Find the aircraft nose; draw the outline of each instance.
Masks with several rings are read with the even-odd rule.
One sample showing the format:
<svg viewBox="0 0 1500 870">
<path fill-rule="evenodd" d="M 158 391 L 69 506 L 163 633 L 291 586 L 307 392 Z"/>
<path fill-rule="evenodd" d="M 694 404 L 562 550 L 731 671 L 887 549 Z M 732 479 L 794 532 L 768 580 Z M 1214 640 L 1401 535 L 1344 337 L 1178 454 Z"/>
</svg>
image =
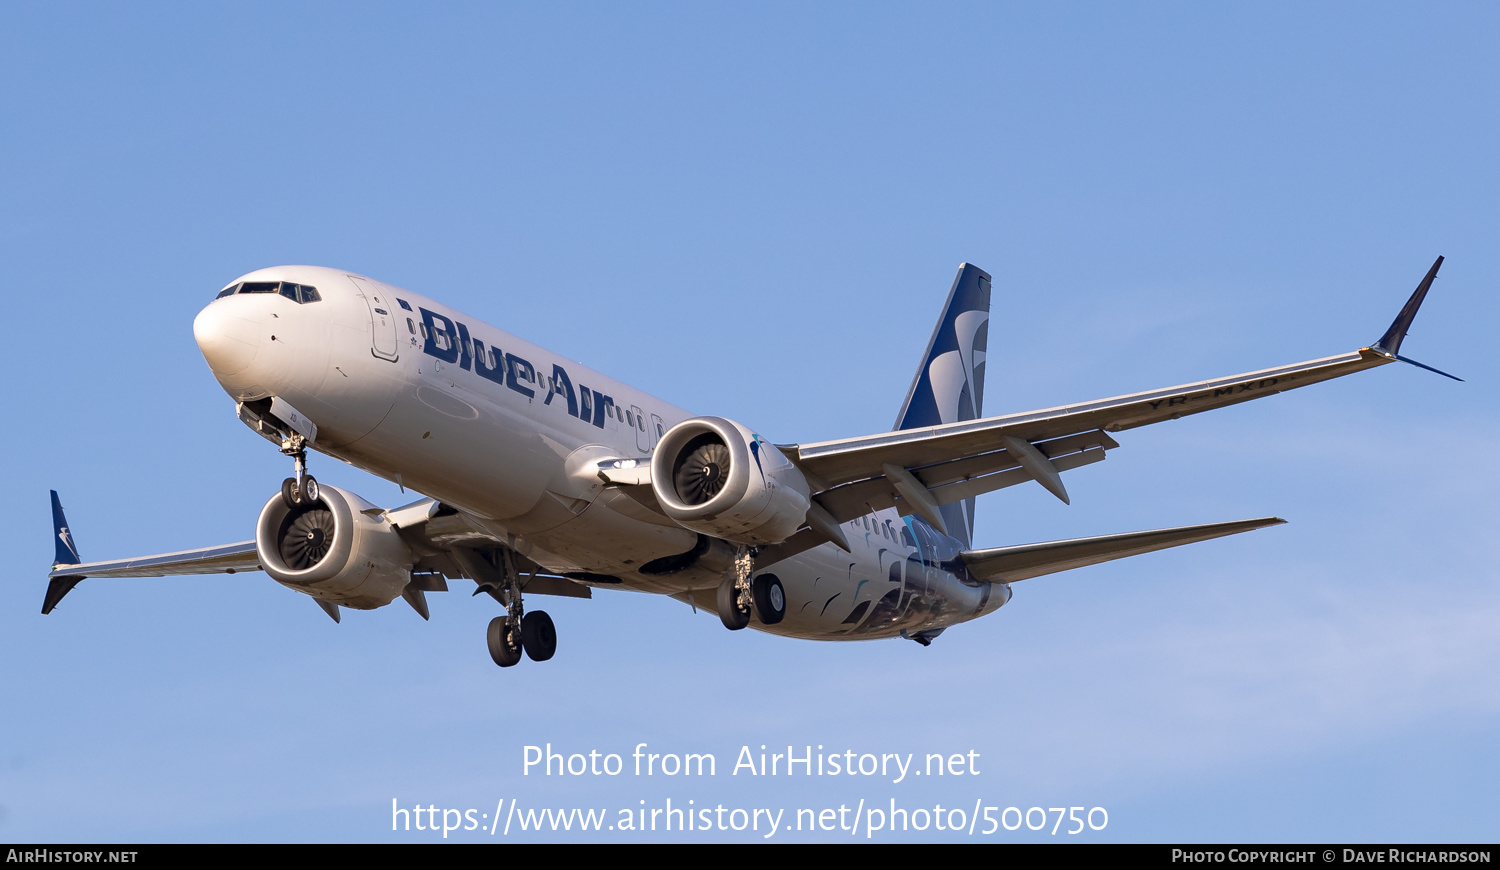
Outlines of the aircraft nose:
<svg viewBox="0 0 1500 870">
<path fill-rule="evenodd" d="M 221 379 L 239 374 L 250 366 L 257 352 L 257 345 L 254 341 L 257 323 L 237 315 L 234 304 L 217 302 L 204 308 L 194 320 L 193 329 L 196 342 L 213 372 Z"/>
</svg>

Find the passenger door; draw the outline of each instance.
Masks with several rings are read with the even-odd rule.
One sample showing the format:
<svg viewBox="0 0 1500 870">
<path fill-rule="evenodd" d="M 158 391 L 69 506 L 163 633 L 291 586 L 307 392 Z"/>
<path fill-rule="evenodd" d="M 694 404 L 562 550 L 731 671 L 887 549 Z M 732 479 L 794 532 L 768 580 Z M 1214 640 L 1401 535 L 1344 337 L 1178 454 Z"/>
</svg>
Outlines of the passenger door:
<svg viewBox="0 0 1500 870">
<path fill-rule="evenodd" d="M 373 356 L 395 362 L 398 358 L 397 329 L 397 318 L 391 311 L 392 303 L 386 292 L 373 282 L 351 275 L 348 276 L 367 306 L 371 319 L 372 351 Z"/>
</svg>

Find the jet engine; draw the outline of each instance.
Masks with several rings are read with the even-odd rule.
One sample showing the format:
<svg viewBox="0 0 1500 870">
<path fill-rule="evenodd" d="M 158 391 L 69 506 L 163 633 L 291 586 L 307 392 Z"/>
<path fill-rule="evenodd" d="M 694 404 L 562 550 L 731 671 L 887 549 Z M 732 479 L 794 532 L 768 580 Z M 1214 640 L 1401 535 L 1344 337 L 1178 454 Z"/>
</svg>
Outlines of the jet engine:
<svg viewBox="0 0 1500 870">
<path fill-rule="evenodd" d="M 256 551 L 261 566 L 276 582 L 324 601 L 356 609 L 375 609 L 391 602 L 410 581 L 413 559 L 408 547 L 378 507 L 343 489 L 321 484 L 317 503 L 289 508 L 280 492 L 273 496 L 261 511 L 256 528 Z"/>
<path fill-rule="evenodd" d="M 780 542 L 791 536 L 804 523 L 810 503 L 810 489 L 802 473 L 779 450 L 739 423 L 719 417 L 697 417 L 680 422 L 663 435 L 651 459 L 651 484 L 658 503 L 670 518 L 690 530 L 748 545 L 762 545 Z"/>
</svg>

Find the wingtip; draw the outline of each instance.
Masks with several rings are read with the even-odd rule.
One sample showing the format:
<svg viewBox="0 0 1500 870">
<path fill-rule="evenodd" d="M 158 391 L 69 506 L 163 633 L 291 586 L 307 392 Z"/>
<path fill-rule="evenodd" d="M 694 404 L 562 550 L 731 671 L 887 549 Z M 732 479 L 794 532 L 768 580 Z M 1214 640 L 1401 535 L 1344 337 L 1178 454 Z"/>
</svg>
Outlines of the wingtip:
<svg viewBox="0 0 1500 870">
<path fill-rule="evenodd" d="M 80 582 L 85 578 L 81 576 L 62 576 L 52 578 L 49 582 L 45 596 L 41 613 L 48 616 L 62 599 Z"/>
<path fill-rule="evenodd" d="M 1385 333 L 1371 348 L 1393 358 L 1397 356 L 1402 342 L 1445 258 L 1439 255 L 1431 267 Z"/>
<path fill-rule="evenodd" d="M 1288 521 L 1282 518 L 1273 516 L 1239 521 L 1238 524 L 1244 527 L 1244 531 L 1256 530 L 1286 524 Z M 1230 524 L 1234 524 L 1232 520 Z"/>
</svg>

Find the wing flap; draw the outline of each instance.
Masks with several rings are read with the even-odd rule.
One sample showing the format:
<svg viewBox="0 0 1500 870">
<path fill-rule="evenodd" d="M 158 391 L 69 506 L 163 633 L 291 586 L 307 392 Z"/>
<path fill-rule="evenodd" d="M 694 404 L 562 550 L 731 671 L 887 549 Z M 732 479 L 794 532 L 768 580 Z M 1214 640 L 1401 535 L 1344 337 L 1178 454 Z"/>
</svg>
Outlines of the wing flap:
<svg viewBox="0 0 1500 870">
<path fill-rule="evenodd" d="M 962 552 L 960 556 L 974 579 L 994 583 L 1009 583 L 1057 572 L 1286 523 L 1282 518 L 1264 518 L 1171 528 Z"/>
<path fill-rule="evenodd" d="M 839 522 L 845 522 L 872 512 L 895 507 L 905 516 L 913 513 L 888 479 L 880 477 L 838 487 L 818 495 L 816 500 Z M 1004 470 L 968 478 L 961 478 L 940 486 L 930 486 L 929 491 L 937 505 L 951 504 L 971 497 L 1031 481 L 1031 475 L 1001 453 L 1000 464 L 1009 466 Z M 1065 471 L 1105 459 L 1105 449 L 1100 446 L 1077 452 L 1059 455 L 1052 463 L 1058 471 Z"/>
</svg>

